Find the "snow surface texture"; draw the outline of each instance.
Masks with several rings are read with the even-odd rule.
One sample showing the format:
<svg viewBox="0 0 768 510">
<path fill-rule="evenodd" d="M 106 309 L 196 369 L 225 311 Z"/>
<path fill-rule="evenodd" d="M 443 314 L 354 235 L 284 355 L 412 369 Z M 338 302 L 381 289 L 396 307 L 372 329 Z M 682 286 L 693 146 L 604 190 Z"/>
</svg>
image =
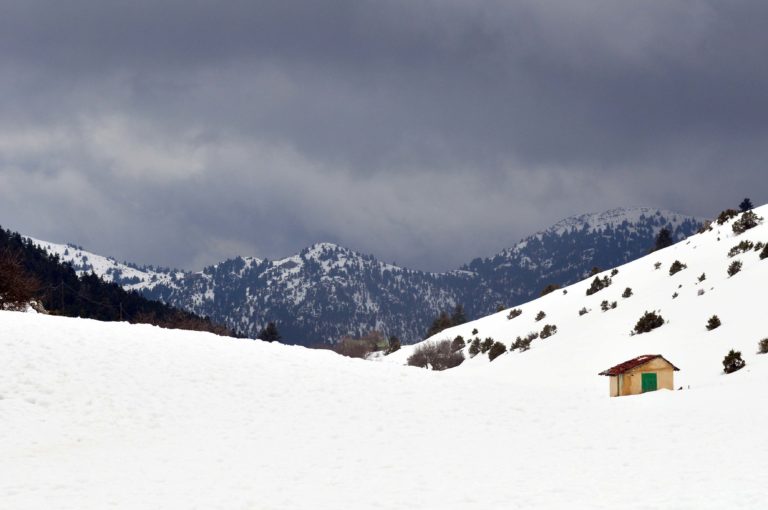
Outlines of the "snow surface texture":
<svg viewBox="0 0 768 510">
<path fill-rule="evenodd" d="M 766 508 L 768 355 L 755 355 L 757 341 L 767 335 L 761 285 L 768 275 L 768 260 L 760 261 L 754 251 L 736 257 L 745 263 L 742 272 L 727 279 L 728 249 L 740 239 L 768 240 L 768 227 L 760 226 L 735 239 L 727 225 L 620 268 L 611 286 L 587 298 L 585 281 L 522 306 L 523 315 L 509 321 L 503 312 L 446 332 L 439 338 L 472 331 L 510 343 L 517 336 L 555 322 L 560 332 L 545 340 L 535 340 L 530 352 L 506 354 L 489 364 L 483 354 L 450 371 L 434 372 L 400 365 L 413 347 L 406 347 L 379 363 L 341 358 L 329 352 L 152 327 L 0 311 L 0 506 L 4 509 L 335 509 L 679 509 Z M 675 382 L 691 389 L 609 399 L 608 379 L 596 373 L 632 356 L 659 352 L 681 368 Z M 650 333 L 629 337 L 629 331 L 645 309 L 658 309 L 671 322 Z M 721 360 L 729 348 L 741 349 L 748 367 L 731 375 L 722 375 Z M 712 332 L 705 330 L 706 319 L 716 312 L 724 324 Z M 689 267 L 670 278 L 667 268 L 677 258 Z M 599 304 L 602 299 L 618 300 L 618 308 L 601 313 Z M 532 316 L 542 308 L 548 317 L 536 324 Z M 626 286 L 634 288 L 632 298 L 619 297 Z M 593 311 L 580 317 L 576 311 L 585 305 Z M 708 279 L 696 285 L 702 271 Z"/>
</svg>

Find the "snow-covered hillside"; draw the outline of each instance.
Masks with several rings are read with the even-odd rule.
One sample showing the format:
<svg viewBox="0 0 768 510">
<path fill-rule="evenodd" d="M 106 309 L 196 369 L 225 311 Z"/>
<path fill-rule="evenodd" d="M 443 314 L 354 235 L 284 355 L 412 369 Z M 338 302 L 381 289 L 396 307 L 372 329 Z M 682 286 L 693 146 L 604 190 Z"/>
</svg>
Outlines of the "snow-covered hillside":
<svg viewBox="0 0 768 510">
<path fill-rule="evenodd" d="M 597 278 L 610 278 L 611 285 L 591 295 L 587 295 L 595 276 L 517 307 L 523 313 L 509 320 L 510 309 L 444 331 L 426 341 L 450 340 L 460 334 L 467 342 L 464 352 L 468 360 L 454 370 L 486 369 L 505 372 L 515 381 L 523 381 L 536 374 L 551 372 L 555 365 L 557 376 L 541 385 L 558 384 L 563 377 L 589 386 L 588 392 L 608 391 L 608 380 L 591 376 L 620 362 L 642 354 L 662 354 L 682 370 L 676 376 L 676 386 L 696 388 L 726 384 L 721 362 L 730 349 L 740 350 L 747 363 L 747 372 L 754 363 L 768 362 L 768 357 L 756 355 L 758 341 L 768 336 L 768 325 L 764 320 L 763 284 L 768 280 L 768 259 L 760 259 L 761 243 L 768 244 L 768 221 L 737 236 L 732 229 L 735 218 L 721 225 L 712 223 L 712 229 L 630 263 L 598 274 Z M 516 338 L 542 331 L 545 325 L 556 325 L 557 333 L 549 338 L 533 340 L 529 351 L 509 351 L 489 363 L 488 355 L 469 356 L 469 342 L 474 338 L 485 339 L 489 337 L 510 347 Z M 666 320 L 664 325 L 648 333 L 631 335 L 635 324 L 646 311 L 656 311 Z M 390 362 L 403 363 L 418 345 L 406 347 L 384 359 Z M 716 314 L 723 324 L 712 332 L 706 329 L 709 318 Z M 728 270 L 734 261 L 743 263 L 741 271 L 729 277 Z M 687 266 L 671 276 L 670 268 L 676 260 Z M 761 217 L 768 217 L 768 205 L 754 210 Z M 744 242 L 747 251 L 731 250 Z M 608 310 L 602 311 L 602 301 L 608 301 Z M 538 312 L 543 312 L 547 315 L 537 322 Z M 623 297 L 627 288 L 631 289 L 631 296 Z M 554 360 L 568 360 L 562 366 Z"/>
<path fill-rule="evenodd" d="M 714 275 L 715 262 L 704 256 L 701 261 L 689 257 L 688 277 L 697 262 L 709 261 L 716 285 L 702 297 L 687 297 L 690 320 L 686 334 L 670 335 L 673 328 L 683 332 L 683 314 L 652 334 L 628 338 L 622 321 L 600 321 L 594 309 L 577 332 L 566 329 L 524 354 L 501 357 L 492 364 L 466 363 L 467 369 L 436 372 L 399 365 L 342 358 L 329 352 L 152 327 L 0 311 L 0 501 L 4 510 L 61 509 L 304 509 L 560 509 L 762 509 L 768 495 L 763 478 L 768 470 L 768 407 L 764 406 L 768 377 L 768 356 L 753 356 L 754 335 L 762 316 L 734 316 L 725 301 L 748 303 L 759 294 L 751 291 L 764 269 L 755 263 L 746 268 L 737 293 Z M 606 380 L 595 374 L 614 362 L 641 352 L 662 352 L 681 367 L 680 378 L 691 390 L 608 399 Z M 743 345 L 748 367 L 727 377 L 719 374 L 719 356 L 726 348 Z M 699 331 L 700 322 L 713 310 L 722 313 L 724 335 Z M 659 288 L 654 299 L 667 297 L 666 279 L 652 275 Z M 565 295 L 539 301 L 556 315 L 555 299 Z M 474 324 L 491 330 L 495 317 Z M 694 301 L 706 297 L 715 310 Z M 759 306 L 745 304 L 747 311 L 760 312 Z M 682 290 L 695 290 L 686 280 Z"/>
</svg>

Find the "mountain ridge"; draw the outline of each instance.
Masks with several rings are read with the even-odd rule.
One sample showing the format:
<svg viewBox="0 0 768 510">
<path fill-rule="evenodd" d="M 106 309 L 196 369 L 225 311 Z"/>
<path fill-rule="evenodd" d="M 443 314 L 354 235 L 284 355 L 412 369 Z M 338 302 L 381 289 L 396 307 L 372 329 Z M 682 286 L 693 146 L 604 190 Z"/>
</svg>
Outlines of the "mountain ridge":
<svg viewBox="0 0 768 510">
<path fill-rule="evenodd" d="M 290 256 L 274 260 L 237 256 L 193 272 L 116 262 L 114 258 L 98 256 L 73 245 L 62 245 L 36 240 L 43 248 L 58 254 L 79 272 L 91 272 L 144 295 L 212 318 L 253 337 L 268 321 L 276 321 L 284 338 L 304 345 L 333 342 L 345 335 L 360 336 L 374 329 L 401 337 L 406 344 L 419 340 L 431 319 L 441 311 L 463 303 L 470 318 L 481 316 L 501 306 L 514 304 L 534 295 L 549 283 L 566 284 L 581 278 L 594 265 L 608 267 L 641 255 L 652 245 L 653 239 L 662 227 L 669 227 L 675 240 L 679 240 L 694 232 L 701 223 L 700 219 L 665 210 L 648 208 L 628 208 L 580 215 L 564 219 L 547 229 L 529 236 L 491 257 L 479 258 L 454 270 L 443 272 L 429 272 L 401 267 L 328 241 L 315 243 Z"/>
</svg>

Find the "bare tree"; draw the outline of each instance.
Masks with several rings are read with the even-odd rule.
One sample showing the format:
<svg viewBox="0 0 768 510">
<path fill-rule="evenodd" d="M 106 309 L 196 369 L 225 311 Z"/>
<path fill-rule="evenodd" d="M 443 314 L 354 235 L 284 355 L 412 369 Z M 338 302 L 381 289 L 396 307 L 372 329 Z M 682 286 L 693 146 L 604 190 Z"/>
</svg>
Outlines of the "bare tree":
<svg viewBox="0 0 768 510">
<path fill-rule="evenodd" d="M 2 249 L 0 252 L 0 309 L 13 310 L 23 310 L 35 297 L 40 288 L 37 279 L 27 273 L 23 265 L 21 255 L 8 249 Z"/>
</svg>

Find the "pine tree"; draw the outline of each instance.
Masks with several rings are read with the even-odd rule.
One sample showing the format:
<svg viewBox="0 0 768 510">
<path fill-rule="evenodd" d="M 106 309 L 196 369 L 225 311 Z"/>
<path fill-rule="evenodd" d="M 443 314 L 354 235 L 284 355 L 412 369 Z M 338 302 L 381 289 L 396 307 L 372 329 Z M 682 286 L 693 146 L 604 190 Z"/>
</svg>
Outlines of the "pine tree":
<svg viewBox="0 0 768 510">
<path fill-rule="evenodd" d="M 659 232 L 656 237 L 653 251 L 661 250 L 670 246 L 674 243 L 670 230 L 664 226 Z"/>
<path fill-rule="evenodd" d="M 273 342 L 277 341 L 279 342 L 282 338 L 274 322 L 268 322 L 267 326 L 261 329 L 261 330 L 257 336 L 258 339 L 269 342 Z"/>
<path fill-rule="evenodd" d="M 750 199 L 748 198 L 744 198 L 744 200 L 740 203 L 739 207 L 742 212 L 745 212 L 754 208 L 752 203 Z"/>
<path fill-rule="evenodd" d="M 466 323 L 467 321 L 463 305 L 457 304 L 454 309 L 451 316 L 451 320 L 452 326 L 455 326 Z"/>
</svg>

